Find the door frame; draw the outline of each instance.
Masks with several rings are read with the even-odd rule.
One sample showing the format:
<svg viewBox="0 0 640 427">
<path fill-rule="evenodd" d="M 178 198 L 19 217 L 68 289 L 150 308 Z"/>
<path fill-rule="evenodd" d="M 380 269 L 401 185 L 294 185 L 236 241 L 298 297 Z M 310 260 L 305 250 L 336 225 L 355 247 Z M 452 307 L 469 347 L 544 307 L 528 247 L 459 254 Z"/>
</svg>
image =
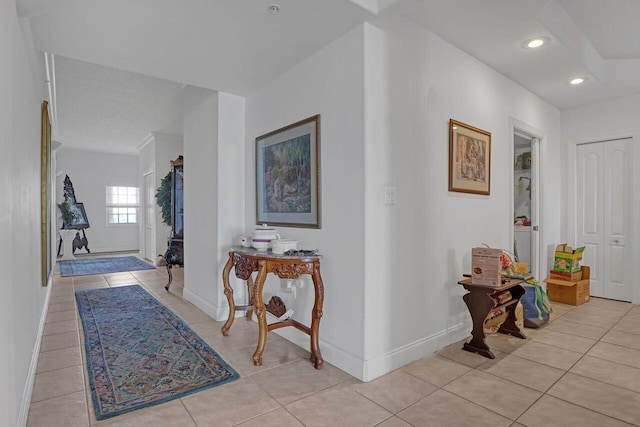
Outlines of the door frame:
<svg viewBox="0 0 640 427">
<path fill-rule="evenodd" d="M 532 238 L 532 258 L 537 261 L 535 267 L 531 272 L 538 281 L 542 281 L 543 277 L 543 272 L 547 271 L 547 259 L 544 255 L 543 250 L 545 246 L 545 240 L 543 237 L 544 226 L 543 209 L 543 196 L 544 186 L 542 180 L 544 166 L 542 161 L 543 143 L 546 139 L 546 134 L 542 131 L 530 125 L 510 116 L 509 121 L 509 158 L 513 161 L 515 154 L 515 134 L 517 133 L 528 138 L 534 138 L 539 140 L 537 152 L 537 156 L 531 158 L 536 168 L 536 173 L 532 172 L 532 186 L 535 196 L 537 216 L 536 220 L 537 224 L 532 223 L 531 240 Z M 509 216 L 513 221 L 514 198 L 513 189 L 509 197 Z M 513 224 L 511 224 L 509 235 L 511 243 L 515 240 Z M 514 183 L 515 176 L 513 167 L 510 167 L 510 182 Z M 533 226 L 538 225 L 538 230 L 534 232 Z M 534 156 L 533 149 L 532 150 L 532 156 Z M 532 204 L 534 199 L 532 194 Z"/>
<path fill-rule="evenodd" d="M 565 228 L 570 241 L 575 246 L 577 239 L 577 183 L 575 178 L 577 170 L 577 145 L 624 139 L 631 139 L 630 143 L 632 172 L 632 186 L 631 193 L 632 199 L 630 203 L 631 219 L 630 242 L 637 242 L 640 235 L 640 191 L 640 185 L 633 185 L 635 183 L 640 183 L 640 167 L 634 166 L 640 163 L 640 150 L 637 146 L 640 142 L 640 131 L 628 131 L 617 133 L 612 133 L 581 139 L 567 139 L 567 167 L 565 179 L 568 184 L 567 188 L 572 189 L 572 195 L 564 195 L 566 218 L 565 224 L 573 224 Z M 640 246 L 632 243 L 629 247 L 630 252 L 630 259 L 636 261 L 630 269 L 628 281 L 633 287 L 631 294 L 631 303 L 640 305 L 640 286 L 633 278 L 640 277 Z"/>
<path fill-rule="evenodd" d="M 143 199 L 141 216 L 143 224 L 141 240 L 144 251 L 141 255 L 148 260 L 155 262 L 157 241 L 156 240 L 156 230 L 157 224 L 153 224 L 154 228 L 152 236 L 152 248 L 148 248 L 147 245 L 146 237 L 148 222 L 147 217 L 148 197 L 146 184 L 147 176 L 154 174 L 154 180 L 155 178 L 155 170 L 148 170 L 142 174 L 142 187 L 143 189 L 142 193 Z"/>
</svg>

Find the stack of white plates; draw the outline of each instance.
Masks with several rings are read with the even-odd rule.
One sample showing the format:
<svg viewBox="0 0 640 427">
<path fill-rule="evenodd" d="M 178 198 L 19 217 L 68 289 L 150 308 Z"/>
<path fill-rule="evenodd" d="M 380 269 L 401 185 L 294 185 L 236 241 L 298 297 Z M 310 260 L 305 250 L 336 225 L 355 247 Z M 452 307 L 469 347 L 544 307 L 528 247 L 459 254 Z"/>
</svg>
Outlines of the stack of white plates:
<svg viewBox="0 0 640 427">
<path fill-rule="evenodd" d="M 297 250 L 297 240 L 285 239 L 277 239 L 271 241 L 272 247 L 272 252 L 275 254 L 282 254 L 289 250 Z"/>
</svg>

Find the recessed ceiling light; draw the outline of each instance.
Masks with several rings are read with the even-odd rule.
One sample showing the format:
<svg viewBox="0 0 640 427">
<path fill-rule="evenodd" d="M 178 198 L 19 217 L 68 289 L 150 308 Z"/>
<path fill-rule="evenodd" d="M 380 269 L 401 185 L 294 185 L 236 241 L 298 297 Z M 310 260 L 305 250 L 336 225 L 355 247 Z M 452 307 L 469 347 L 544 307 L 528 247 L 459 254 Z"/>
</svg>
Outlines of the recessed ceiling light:
<svg viewBox="0 0 640 427">
<path fill-rule="evenodd" d="M 277 15 L 278 14 L 280 10 L 280 6 L 276 4 L 270 4 L 267 9 L 269 13 L 273 15 Z"/>
<path fill-rule="evenodd" d="M 550 41 L 551 40 L 547 37 L 542 36 L 544 37 L 537 37 L 523 42 L 522 47 L 526 49 L 534 49 L 542 46 L 549 43 Z"/>
<path fill-rule="evenodd" d="M 586 79 L 586 77 L 578 77 L 571 79 L 569 83 L 572 85 L 578 85 L 583 83 Z"/>
</svg>

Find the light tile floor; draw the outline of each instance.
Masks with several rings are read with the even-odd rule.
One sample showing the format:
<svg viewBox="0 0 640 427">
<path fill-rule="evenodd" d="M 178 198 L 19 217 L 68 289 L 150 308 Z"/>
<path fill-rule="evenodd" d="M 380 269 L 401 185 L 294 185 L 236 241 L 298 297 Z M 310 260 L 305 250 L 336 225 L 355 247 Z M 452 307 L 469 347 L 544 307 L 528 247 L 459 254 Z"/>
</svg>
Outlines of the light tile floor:
<svg viewBox="0 0 640 427">
<path fill-rule="evenodd" d="M 417 361 L 368 383 L 363 383 L 325 362 L 323 369 L 315 370 L 309 360 L 308 352 L 271 333 L 262 367 L 253 367 L 251 359 L 257 341 L 257 324 L 237 318 L 227 338 L 220 333 L 221 322 L 215 322 L 182 297 L 183 269 L 174 269 L 174 282 L 169 293 L 164 290 L 167 278 L 164 268 L 154 270 L 68 278 L 55 274 L 27 426 L 214 426 L 374 426 L 389 427 L 414 426 L 640 426 L 640 306 L 597 298 L 578 308 L 553 302 L 552 322 L 539 330 L 525 329 L 528 339 L 524 340 L 498 334 L 489 335 L 488 342 L 497 357 L 493 360 L 461 350 L 462 342 L 451 344 L 434 355 Z M 242 375 L 237 381 L 166 403 L 102 421 L 96 421 L 88 388 L 81 326 L 74 301 L 74 290 L 140 283 L 180 316 Z"/>
</svg>

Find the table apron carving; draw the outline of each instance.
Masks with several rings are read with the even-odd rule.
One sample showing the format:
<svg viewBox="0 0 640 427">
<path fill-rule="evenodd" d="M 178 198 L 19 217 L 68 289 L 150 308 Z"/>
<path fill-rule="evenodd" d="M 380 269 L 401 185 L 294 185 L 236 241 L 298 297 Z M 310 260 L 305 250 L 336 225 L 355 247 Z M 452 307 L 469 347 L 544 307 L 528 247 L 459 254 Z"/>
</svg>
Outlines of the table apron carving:
<svg viewBox="0 0 640 427">
<path fill-rule="evenodd" d="M 267 261 L 267 272 L 272 272 L 282 279 L 295 279 L 299 278 L 302 274 L 313 274 L 313 263 L 305 263 L 299 264 L 297 263 L 293 264 L 289 262 L 271 261 Z"/>
<path fill-rule="evenodd" d="M 253 272 L 257 271 L 257 266 L 258 264 L 256 259 L 243 258 L 241 255 L 235 254 L 233 256 L 233 263 L 235 271 L 236 277 L 237 277 L 243 280 L 247 280 Z"/>
</svg>

